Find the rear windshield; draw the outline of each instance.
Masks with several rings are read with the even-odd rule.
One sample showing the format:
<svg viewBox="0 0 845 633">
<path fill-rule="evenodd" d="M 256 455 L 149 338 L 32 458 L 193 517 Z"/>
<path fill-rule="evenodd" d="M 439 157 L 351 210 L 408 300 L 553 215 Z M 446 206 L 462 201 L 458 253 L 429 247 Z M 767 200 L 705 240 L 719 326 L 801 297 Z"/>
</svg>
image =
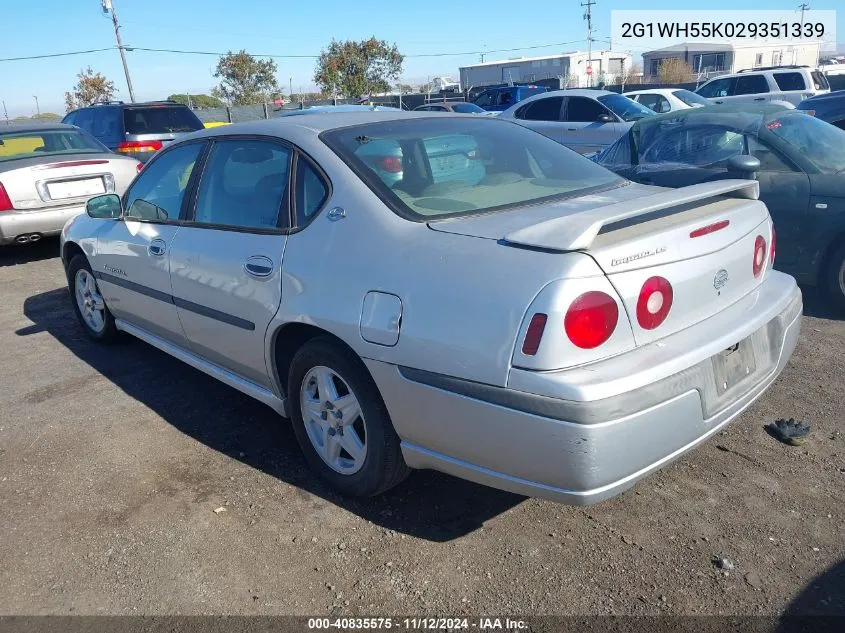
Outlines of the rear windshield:
<svg viewBox="0 0 845 633">
<path fill-rule="evenodd" d="M 703 97 L 695 93 L 685 89 L 674 90 L 672 94 L 686 104 L 690 106 L 702 105 L 701 106 L 709 105 L 709 101 Z"/>
<path fill-rule="evenodd" d="M 816 90 L 826 90 L 830 88 L 829 82 L 826 77 L 822 72 L 818 71 L 812 71 L 811 74 L 813 80 L 814 86 Z"/>
<path fill-rule="evenodd" d="M 484 113 L 485 111 L 481 108 L 473 103 L 459 103 L 452 106 L 453 110 L 458 113 Z"/>
<path fill-rule="evenodd" d="M 336 129 L 324 133 L 320 136 L 390 207 L 404 217 L 417 221 L 488 212 L 541 201 L 577 196 L 616 186 L 625 182 L 616 175 L 548 138 L 519 125 L 479 117 L 475 119 L 439 118 L 394 120 Z"/>
<path fill-rule="evenodd" d="M 46 129 L 35 131 L 0 131 L 0 163 L 19 159 L 67 154 L 90 153 L 107 153 L 108 149 L 91 136 L 79 130 L 68 129 L 55 130 Z"/>
<path fill-rule="evenodd" d="M 522 87 L 520 90 L 520 99 L 523 100 L 535 95 L 546 92 L 546 88 L 534 87 L 530 88 Z"/>
<path fill-rule="evenodd" d="M 607 107 L 624 121 L 631 122 L 655 115 L 654 111 L 622 95 L 616 94 L 598 96 L 598 101 Z"/>
<path fill-rule="evenodd" d="M 787 111 L 785 114 L 770 118 L 765 123 L 765 128 L 776 137 L 794 148 L 815 165 L 822 173 L 835 174 L 845 173 L 845 131 L 816 118 L 800 113 Z"/>
<path fill-rule="evenodd" d="M 132 135 L 178 133 L 183 132 L 191 132 L 203 129 L 203 125 L 194 113 L 186 107 L 174 106 L 150 106 L 139 108 L 125 108 L 124 113 L 124 121 L 126 133 Z"/>
</svg>

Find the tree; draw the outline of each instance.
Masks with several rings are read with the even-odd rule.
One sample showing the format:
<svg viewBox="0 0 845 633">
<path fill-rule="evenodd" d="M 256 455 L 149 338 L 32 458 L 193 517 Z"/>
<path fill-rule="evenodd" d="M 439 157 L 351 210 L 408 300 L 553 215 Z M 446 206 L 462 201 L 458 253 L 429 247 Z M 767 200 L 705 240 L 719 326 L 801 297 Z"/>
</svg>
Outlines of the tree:
<svg viewBox="0 0 845 633">
<path fill-rule="evenodd" d="M 67 111 L 87 106 L 97 102 L 111 100 L 116 90 L 114 82 L 109 80 L 99 72 L 95 73 L 90 66 L 85 70 L 81 70 L 77 76 L 77 83 L 70 92 L 65 92 L 65 103 Z"/>
<path fill-rule="evenodd" d="M 634 84 L 641 83 L 642 75 L 642 69 L 636 64 L 631 64 L 623 67 L 622 71 L 617 78 L 616 83 L 622 84 L 623 86 L 627 84 Z"/>
<path fill-rule="evenodd" d="M 688 82 L 692 75 L 692 69 L 686 62 L 679 58 L 666 58 L 659 63 L 658 70 L 658 82 L 664 84 L 676 84 Z"/>
<path fill-rule="evenodd" d="M 341 42 L 333 39 L 327 49 L 322 50 L 314 74 L 314 81 L 320 87 L 324 94 L 357 97 L 390 90 L 390 84 L 398 78 L 402 71 L 404 56 L 400 54 L 396 45 L 390 45 L 384 40 L 377 40 L 373 37 L 367 40 L 355 41 L 348 40 Z"/>
<path fill-rule="evenodd" d="M 167 100 L 176 102 L 185 105 L 189 105 L 196 108 L 213 108 L 224 107 L 225 105 L 221 100 L 215 97 L 204 94 L 172 94 L 167 97 Z"/>
<path fill-rule="evenodd" d="M 31 119 L 60 119 L 59 115 L 54 113 L 48 112 L 43 112 L 38 114 L 32 115 Z"/>
<path fill-rule="evenodd" d="M 242 50 L 237 53 L 230 51 L 219 59 L 213 77 L 221 79 L 221 83 L 212 90 L 212 96 L 222 100 L 231 105 L 245 105 L 261 102 L 280 91 L 276 80 L 277 64 L 272 60 L 260 60 Z"/>
<path fill-rule="evenodd" d="M 395 89 L 403 94 L 413 93 L 417 92 L 415 88 L 409 84 L 404 83 L 400 83 L 396 84 Z"/>
</svg>

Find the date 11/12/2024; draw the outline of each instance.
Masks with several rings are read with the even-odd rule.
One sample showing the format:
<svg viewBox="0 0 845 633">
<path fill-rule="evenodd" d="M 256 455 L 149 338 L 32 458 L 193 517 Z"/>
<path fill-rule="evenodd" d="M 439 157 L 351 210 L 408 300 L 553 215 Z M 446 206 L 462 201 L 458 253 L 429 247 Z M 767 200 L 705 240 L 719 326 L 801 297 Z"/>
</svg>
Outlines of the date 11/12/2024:
<svg viewBox="0 0 845 633">
<path fill-rule="evenodd" d="M 475 619 L 463 618 L 430 618 L 426 617 L 392 618 L 387 617 L 365 618 L 308 618 L 308 629 L 315 630 L 363 630 L 367 629 L 400 630 L 441 630 L 450 631 L 475 629 L 482 630 L 520 631 L 529 628 L 525 620 L 493 617 L 483 617 Z"/>
</svg>

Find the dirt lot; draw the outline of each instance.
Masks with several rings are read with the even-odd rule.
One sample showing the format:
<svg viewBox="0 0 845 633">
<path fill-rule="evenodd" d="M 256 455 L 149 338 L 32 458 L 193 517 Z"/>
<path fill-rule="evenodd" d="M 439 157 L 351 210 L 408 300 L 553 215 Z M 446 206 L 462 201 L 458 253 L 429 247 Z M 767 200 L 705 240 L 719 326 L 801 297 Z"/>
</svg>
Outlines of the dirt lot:
<svg viewBox="0 0 845 633">
<path fill-rule="evenodd" d="M 0 252 L 0 614 L 98 613 L 381 614 L 708 614 L 845 613 L 845 398 L 845 320 L 833 317 L 808 293 L 800 344 L 787 371 L 766 395 L 723 434 L 623 495 L 595 507 L 575 508 L 511 495 L 429 472 L 418 472 L 389 495 L 368 502 L 339 499 L 309 475 L 287 422 L 263 406 L 136 340 L 105 349 L 88 342 L 72 317 L 55 241 L 28 248 L 10 248 Z M 779 417 L 797 417 L 814 425 L 811 441 L 800 449 L 778 444 L 762 427 Z M 725 557 L 734 568 L 718 569 L 712 558 Z"/>
</svg>

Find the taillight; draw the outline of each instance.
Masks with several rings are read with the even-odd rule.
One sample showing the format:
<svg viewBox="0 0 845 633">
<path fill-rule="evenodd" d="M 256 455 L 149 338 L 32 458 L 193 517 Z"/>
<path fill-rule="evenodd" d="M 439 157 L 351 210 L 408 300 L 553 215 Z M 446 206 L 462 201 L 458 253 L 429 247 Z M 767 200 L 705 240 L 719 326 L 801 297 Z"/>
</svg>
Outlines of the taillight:
<svg viewBox="0 0 845 633">
<path fill-rule="evenodd" d="M 522 347 L 522 354 L 532 356 L 537 354 L 547 320 L 547 315 L 542 313 L 535 313 L 532 318 L 529 324 Z"/>
<path fill-rule="evenodd" d="M 673 301 L 673 290 L 671 284 L 663 277 L 655 276 L 646 280 L 641 289 L 638 300 L 636 312 L 639 325 L 644 329 L 649 330 L 655 329 L 665 321 L 671 309 Z"/>
<path fill-rule="evenodd" d="M 162 141 L 156 140 L 152 140 L 148 141 L 125 141 L 120 143 L 117 147 L 118 152 L 129 154 L 147 152 L 154 152 L 160 150 L 163 146 Z"/>
<path fill-rule="evenodd" d="M 4 187 L 2 183 L 0 183 L 0 211 L 8 211 L 14 209 L 11 200 Z"/>
<path fill-rule="evenodd" d="M 765 266 L 767 255 L 767 246 L 764 237 L 758 235 L 755 241 L 753 265 L 753 273 L 755 277 L 759 277 Z"/>
<path fill-rule="evenodd" d="M 383 156 L 378 162 L 378 167 L 383 171 L 390 173 L 399 173 L 403 170 L 401 161 L 398 157 L 392 156 Z"/>
<path fill-rule="evenodd" d="M 596 291 L 589 291 L 576 298 L 570 306 L 565 316 L 564 323 L 565 330 L 571 342 L 578 347 L 584 349 L 592 349 L 598 347 L 608 340 L 615 330 L 618 320 L 618 307 L 616 301 L 604 292 Z"/>
<path fill-rule="evenodd" d="M 137 172 L 140 172 L 143 168 L 144 163 L 139 162 L 136 167 Z"/>
<path fill-rule="evenodd" d="M 730 222 L 729 220 L 722 220 L 694 230 L 689 234 L 690 238 L 695 238 L 707 235 L 725 228 L 729 226 Z"/>
<path fill-rule="evenodd" d="M 776 231 L 774 227 L 772 227 L 771 241 L 770 250 L 770 265 L 773 266 L 775 260 L 776 250 Z"/>
</svg>

